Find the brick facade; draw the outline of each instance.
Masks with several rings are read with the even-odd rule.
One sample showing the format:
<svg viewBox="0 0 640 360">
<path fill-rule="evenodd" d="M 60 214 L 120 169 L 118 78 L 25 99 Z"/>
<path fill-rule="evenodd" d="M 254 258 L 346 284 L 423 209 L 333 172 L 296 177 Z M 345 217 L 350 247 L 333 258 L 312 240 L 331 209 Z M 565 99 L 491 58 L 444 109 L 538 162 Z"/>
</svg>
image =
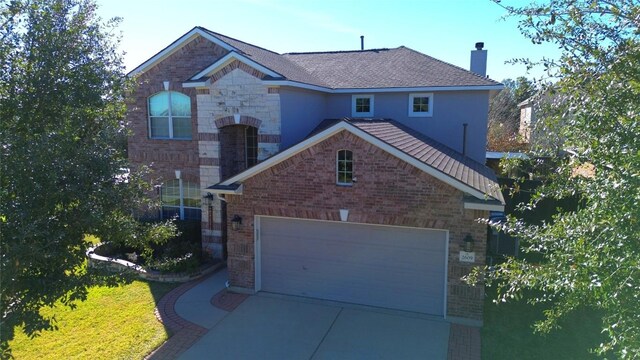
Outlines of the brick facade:
<svg viewBox="0 0 640 360">
<path fill-rule="evenodd" d="M 229 218 L 238 213 L 243 219 L 241 231 L 229 231 L 228 248 L 228 265 L 231 284 L 235 286 L 254 289 L 254 238 L 253 227 L 254 215 L 260 215 L 340 221 L 339 209 L 349 209 L 349 222 L 406 226 L 449 230 L 448 316 L 482 320 L 483 287 L 470 287 L 459 279 L 475 266 L 484 265 L 484 255 L 486 244 L 486 226 L 478 223 L 475 219 L 488 216 L 488 212 L 464 209 L 462 192 L 438 180 L 348 132 L 343 131 L 330 138 L 309 148 L 245 181 L 243 195 L 227 195 L 227 206 Z M 352 187 L 336 186 L 335 164 L 336 152 L 339 148 L 353 150 L 354 164 L 354 175 L 358 180 Z M 470 233 L 475 240 L 476 263 L 468 264 L 459 262 L 459 253 L 463 246 L 463 238 Z"/>
<path fill-rule="evenodd" d="M 129 158 L 132 166 L 150 165 L 153 171 L 152 179 L 158 183 L 175 178 L 175 170 L 181 170 L 181 176 L 184 181 L 200 184 L 200 157 L 198 151 L 198 142 L 199 138 L 197 120 L 198 108 L 196 90 L 192 88 L 183 88 L 182 83 L 194 74 L 194 69 L 201 69 L 212 63 L 216 59 L 227 54 L 226 50 L 198 36 L 193 40 L 169 56 L 141 74 L 136 79 L 137 86 L 128 107 L 128 125 L 133 134 L 128 138 L 128 146 Z M 164 90 L 163 81 L 169 81 L 169 90 L 179 92 L 189 96 L 191 100 L 192 140 L 176 140 L 154 139 L 149 138 L 148 121 L 148 98 L 156 93 Z"/>
<path fill-rule="evenodd" d="M 208 87 L 194 88 L 185 88 L 181 85 L 198 70 L 203 69 L 226 54 L 226 50 L 201 37 L 196 38 L 139 75 L 128 113 L 129 127 L 134 134 L 128 139 L 129 155 L 132 166 L 151 165 L 153 171 L 152 179 L 156 184 L 175 178 L 175 170 L 181 170 L 182 180 L 199 184 L 204 196 L 207 192 L 206 188 L 233 174 L 245 169 L 246 165 L 238 164 L 238 159 L 244 158 L 243 144 L 238 143 L 240 127 L 234 129 L 235 125 L 252 126 L 258 128 L 258 159 L 265 159 L 280 150 L 280 113 L 279 92 L 261 84 L 262 73 L 238 61 L 231 62 L 212 75 Z M 164 90 L 164 81 L 169 81 L 169 90 L 187 94 L 191 99 L 192 129 L 192 140 L 150 139 L 148 127 L 148 98 L 156 93 Z M 220 201 L 202 200 L 202 235 L 203 249 L 214 257 L 221 258 L 223 247 Z M 222 155 L 221 147 L 224 142 L 233 144 L 233 151 L 227 150 L 227 156 Z M 231 134 L 233 138 L 220 139 L 225 132 Z"/>
</svg>

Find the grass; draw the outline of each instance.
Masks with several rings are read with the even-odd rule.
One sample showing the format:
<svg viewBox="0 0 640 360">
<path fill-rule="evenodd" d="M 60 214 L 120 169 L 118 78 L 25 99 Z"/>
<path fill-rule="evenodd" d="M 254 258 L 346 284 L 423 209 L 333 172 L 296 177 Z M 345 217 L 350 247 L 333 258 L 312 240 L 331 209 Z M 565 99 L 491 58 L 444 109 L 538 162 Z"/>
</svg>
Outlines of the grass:
<svg viewBox="0 0 640 360">
<path fill-rule="evenodd" d="M 42 308 L 41 313 L 55 316 L 59 330 L 48 331 L 33 339 L 29 339 L 20 329 L 15 329 L 15 337 L 10 343 L 15 359 L 140 359 L 164 342 L 168 337 L 166 330 L 154 315 L 154 308 L 159 299 L 178 284 L 155 283 L 135 281 L 129 284 L 115 288 L 101 287 L 91 287 L 87 301 L 79 302 L 76 309 L 72 310 L 62 305 L 51 308 Z"/>
<path fill-rule="evenodd" d="M 601 319 L 599 312 L 588 309 L 579 310 L 571 314 L 559 324 L 563 327 L 547 334 L 533 333 L 532 323 L 543 318 L 542 306 L 533 306 L 528 304 L 523 300 L 511 303 L 505 303 L 497 305 L 491 302 L 491 296 L 485 301 L 484 320 L 484 326 L 482 332 L 482 358 L 495 360 L 510 359 L 526 360 L 530 359 L 541 360 L 574 359 L 579 360 L 600 359 L 588 350 L 596 348 L 604 340 L 604 336 L 600 333 Z"/>
</svg>

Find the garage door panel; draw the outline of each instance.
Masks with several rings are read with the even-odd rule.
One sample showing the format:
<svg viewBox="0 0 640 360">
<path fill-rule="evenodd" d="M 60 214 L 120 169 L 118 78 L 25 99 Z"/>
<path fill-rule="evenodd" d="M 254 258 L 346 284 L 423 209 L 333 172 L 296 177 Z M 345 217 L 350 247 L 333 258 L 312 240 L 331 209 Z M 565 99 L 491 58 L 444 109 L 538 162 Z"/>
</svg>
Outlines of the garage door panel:
<svg viewBox="0 0 640 360">
<path fill-rule="evenodd" d="M 357 224 L 276 218 L 261 218 L 260 224 L 261 242 L 261 268 L 262 290 L 279 293 L 312 297 L 442 315 L 444 304 L 444 267 L 446 255 L 446 232 L 423 229 L 402 228 Z"/>
<path fill-rule="evenodd" d="M 387 241 L 377 244 L 371 244 L 365 240 L 331 239 L 324 239 L 317 237 L 290 236 L 272 235 L 267 233 L 271 242 L 267 245 L 269 254 L 291 254 L 286 256 L 298 257 L 310 260 L 316 258 L 325 259 L 327 255 L 337 261 L 341 261 L 369 263 L 377 267 L 382 261 L 386 262 L 389 258 L 389 247 L 393 246 L 393 254 L 404 259 L 406 261 L 387 265 L 398 267 L 414 267 L 410 265 L 419 261 L 441 263 L 446 253 L 445 249 L 439 250 L 421 247 L 408 247 L 393 241 Z M 315 249 L 315 252 L 306 251 L 306 249 Z"/>
</svg>

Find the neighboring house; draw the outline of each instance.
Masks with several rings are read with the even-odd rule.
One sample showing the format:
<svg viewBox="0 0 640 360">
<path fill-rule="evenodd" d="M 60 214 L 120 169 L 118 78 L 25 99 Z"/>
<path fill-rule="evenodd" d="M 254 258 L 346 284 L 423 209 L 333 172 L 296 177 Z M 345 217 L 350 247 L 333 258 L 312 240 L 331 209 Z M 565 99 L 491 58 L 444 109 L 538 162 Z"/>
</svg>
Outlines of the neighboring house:
<svg viewBox="0 0 640 360">
<path fill-rule="evenodd" d="M 537 119 L 535 110 L 534 105 L 535 104 L 534 97 L 531 97 L 518 104 L 520 112 L 519 135 L 525 143 L 529 144 L 532 139 L 532 130 L 535 125 Z"/>
<path fill-rule="evenodd" d="M 164 180 L 161 188 L 162 216 L 201 219 L 203 248 L 215 257 L 226 257 L 231 288 L 240 291 L 266 291 L 420 312 L 453 319 L 460 318 L 481 322 L 484 287 L 470 287 L 460 280 L 473 266 L 485 265 L 486 226 L 475 219 L 488 217 L 490 210 L 502 210 L 504 202 L 492 171 L 484 166 L 489 95 L 502 89 L 502 85 L 485 77 L 486 53 L 479 45 L 472 55 L 473 73 L 404 47 L 355 51 L 279 54 L 197 26 L 131 72 L 140 83 L 128 115 L 133 134 L 129 140 L 129 157 L 134 165 L 152 164 L 156 176 Z"/>
</svg>

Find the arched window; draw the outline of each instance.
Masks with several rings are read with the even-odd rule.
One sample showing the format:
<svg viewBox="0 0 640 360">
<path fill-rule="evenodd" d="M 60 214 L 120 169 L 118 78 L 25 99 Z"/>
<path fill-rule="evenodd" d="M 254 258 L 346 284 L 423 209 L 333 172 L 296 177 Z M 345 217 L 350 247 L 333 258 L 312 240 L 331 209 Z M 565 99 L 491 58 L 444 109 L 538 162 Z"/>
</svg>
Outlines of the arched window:
<svg viewBox="0 0 640 360">
<path fill-rule="evenodd" d="M 201 196 L 199 187 L 196 183 L 182 182 L 182 196 L 181 198 L 180 184 L 181 180 L 176 179 L 166 182 L 161 189 L 162 218 L 168 218 L 177 217 L 183 220 L 201 220 Z"/>
<path fill-rule="evenodd" d="M 172 139 L 192 139 L 191 126 L 191 100 L 189 96 L 178 92 L 170 91 L 162 91 L 148 98 L 149 120 L 149 133 L 151 138 Z"/>
<path fill-rule="evenodd" d="M 339 185 L 353 185 L 353 156 L 352 151 L 348 150 L 338 150 L 337 155 L 337 165 L 336 169 L 337 183 Z"/>
</svg>

